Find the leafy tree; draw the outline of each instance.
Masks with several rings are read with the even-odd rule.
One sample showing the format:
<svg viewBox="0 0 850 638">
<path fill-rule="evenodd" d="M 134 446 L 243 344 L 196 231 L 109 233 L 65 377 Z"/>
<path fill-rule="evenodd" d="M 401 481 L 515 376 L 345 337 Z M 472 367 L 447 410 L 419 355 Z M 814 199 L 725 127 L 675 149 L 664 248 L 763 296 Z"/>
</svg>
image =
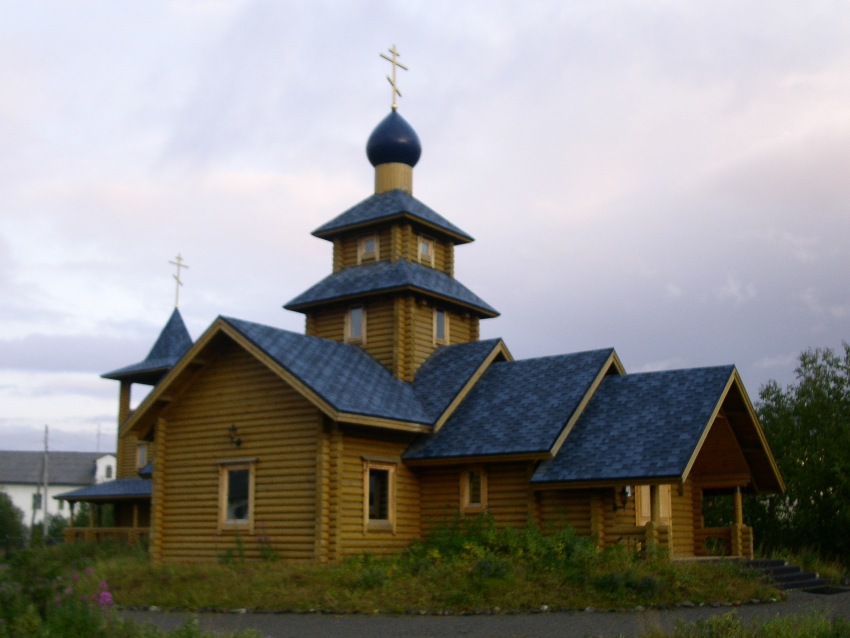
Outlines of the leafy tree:
<svg viewBox="0 0 850 638">
<path fill-rule="evenodd" d="M 816 549 L 823 555 L 850 561 L 850 344 L 843 343 L 843 353 L 823 348 L 802 352 L 796 370 L 796 382 L 783 389 L 773 380 L 762 388 L 757 409 L 767 437 L 787 487 L 785 494 L 757 498 L 748 503 L 748 518 L 756 528 L 759 542 L 766 548 Z"/>
<path fill-rule="evenodd" d="M 26 538 L 26 528 L 23 522 L 23 512 L 13 504 L 10 496 L 0 489 L 0 550 L 7 559 L 13 550 L 23 546 Z"/>
</svg>

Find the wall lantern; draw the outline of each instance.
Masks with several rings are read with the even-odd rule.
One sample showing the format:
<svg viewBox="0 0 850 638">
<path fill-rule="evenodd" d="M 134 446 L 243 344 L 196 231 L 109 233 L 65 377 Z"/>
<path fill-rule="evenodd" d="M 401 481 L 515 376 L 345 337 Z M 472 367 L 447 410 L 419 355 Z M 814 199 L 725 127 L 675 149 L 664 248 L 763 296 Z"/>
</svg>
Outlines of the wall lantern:
<svg viewBox="0 0 850 638">
<path fill-rule="evenodd" d="M 238 435 L 237 425 L 232 424 L 228 431 L 230 441 L 233 445 L 237 447 L 241 446 L 242 440 Z"/>
</svg>

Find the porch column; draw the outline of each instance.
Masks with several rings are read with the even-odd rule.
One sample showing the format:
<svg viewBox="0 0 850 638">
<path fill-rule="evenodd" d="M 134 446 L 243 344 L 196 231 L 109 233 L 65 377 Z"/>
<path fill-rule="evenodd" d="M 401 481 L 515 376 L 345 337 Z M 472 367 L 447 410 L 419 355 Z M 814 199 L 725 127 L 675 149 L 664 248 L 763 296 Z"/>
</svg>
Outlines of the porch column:
<svg viewBox="0 0 850 638">
<path fill-rule="evenodd" d="M 659 540 L 659 529 L 661 518 L 660 485 L 650 485 L 650 520 L 646 525 L 646 543 L 647 547 L 653 547 L 657 545 Z"/>
<path fill-rule="evenodd" d="M 739 486 L 735 488 L 734 497 L 734 513 L 735 521 L 731 527 L 731 552 L 733 556 L 744 556 L 750 552 L 745 552 L 743 540 L 743 512 L 741 488 Z"/>
<path fill-rule="evenodd" d="M 130 413 L 131 391 L 132 383 L 123 379 L 120 383 L 119 396 L 118 424 L 119 426 L 129 417 Z"/>
</svg>

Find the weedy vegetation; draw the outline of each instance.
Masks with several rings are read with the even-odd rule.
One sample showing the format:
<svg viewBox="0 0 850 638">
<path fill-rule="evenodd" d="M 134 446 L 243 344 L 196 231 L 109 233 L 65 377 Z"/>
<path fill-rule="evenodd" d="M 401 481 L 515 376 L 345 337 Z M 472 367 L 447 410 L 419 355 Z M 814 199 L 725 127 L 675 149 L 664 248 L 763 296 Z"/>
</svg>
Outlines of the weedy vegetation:
<svg viewBox="0 0 850 638">
<path fill-rule="evenodd" d="M 268 560 L 248 561 L 244 558 L 247 545 L 264 542 L 262 538 L 235 538 L 232 551 L 222 553 L 217 564 L 177 563 L 151 564 L 143 551 L 103 554 L 93 563 L 94 573 L 85 583 L 85 595 L 96 595 L 100 581 L 106 581 L 115 602 L 121 606 L 187 610 L 228 610 L 240 608 L 285 611 L 323 611 L 373 613 L 512 611 L 585 608 L 630 609 L 639 606 L 665 605 L 687 600 L 698 602 L 762 600 L 779 597 L 780 593 L 735 563 L 672 563 L 664 554 L 649 552 L 638 554 L 623 547 L 601 551 L 569 527 L 546 534 L 533 525 L 523 529 L 497 528 L 491 516 L 456 519 L 395 557 L 356 556 L 332 565 L 301 564 L 283 561 L 273 551 L 262 553 Z"/>
</svg>

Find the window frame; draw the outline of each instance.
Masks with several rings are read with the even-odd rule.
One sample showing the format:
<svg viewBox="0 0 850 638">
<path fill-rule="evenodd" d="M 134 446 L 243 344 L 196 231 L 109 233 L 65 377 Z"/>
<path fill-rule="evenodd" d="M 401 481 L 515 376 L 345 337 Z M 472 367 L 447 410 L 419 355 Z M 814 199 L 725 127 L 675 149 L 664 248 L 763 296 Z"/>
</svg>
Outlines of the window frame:
<svg viewBox="0 0 850 638">
<path fill-rule="evenodd" d="M 136 449 L 136 457 L 135 461 L 137 470 L 144 468 L 148 463 L 148 446 L 147 442 L 137 442 Z"/>
<path fill-rule="evenodd" d="M 380 249 L 379 236 L 376 234 L 371 234 L 359 238 L 357 245 L 357 263 L 361 264 L 365 262 L 375 261 L 379 261 Z M 374 249 L 370 251 L 366 249 L 366 244 L 371 240 L 374 244 Z"/>
<path fill-rule="evenodd" d="M 357 343 L 366 344 L 367 312 L 365 305 L 357 305 L 348 308 L 345 315 L 344 337 L 345 343 Z M 354 324 L 352 321 L 352 311 L 360 310 L 360 335 L 352 335 L 352 327 Z"/>
<path fill-rule="evenodd" d="M 242 531 L 253 532 L 255 512 L 255 479 L 256 459 L 241 459 L 239 460 L 223 461 L 219 463 L 219 507 L 218 526 L 220 531 Z M 243 518 L 228 518 L 230 472 L 248 470 L 248 483 L 247 516 Z"/>
<path fill-rule="evenodd" d="M 436 249 L 436 244 L 434 240 L 423 235 L 419 235 L 417 243 L 417 258 L 419 263 L 427 265 L 431 267 L 435 267 Z M 427 246 L 427 255 L 423 256 L 423 246 Z"/>
<path fill-rule="evenodd" d="M 450 322 L 448 312 L 441 308 L 433 308 L 433 344 L 448 344 L 450 341 Z M 443 319 L 443 336 L 439 337 L 439 318 L 441 315 Z"/>
<path fill-rule="evenodd" d="M 488 488 L 487 473 L 485 468 L 480 466 L 476 466 L 466 469 L 460 473 L 460 494 L 461 510 L 464 514 L 469 513 L 479 513 L 487 509 L 487 498 Z M 471 502 L 471 480 L 474 475 L 480 476 L 480 486 L 479 484 L 480 497 L 478 502 Z"/>
<path fill-rule="evenodd" d="M 397 463 L 388 461 L 363 459 L 363 526 L 364 532 L 390 532 L 395 533 L 396 517 L 396 481 Z M 372 518 L 370 505 L 371 497 L 371 483 L 370 478 L 372 471 L 381 472 L 386 472 L 387 478 L 387 518 Z"/>
</svg>

